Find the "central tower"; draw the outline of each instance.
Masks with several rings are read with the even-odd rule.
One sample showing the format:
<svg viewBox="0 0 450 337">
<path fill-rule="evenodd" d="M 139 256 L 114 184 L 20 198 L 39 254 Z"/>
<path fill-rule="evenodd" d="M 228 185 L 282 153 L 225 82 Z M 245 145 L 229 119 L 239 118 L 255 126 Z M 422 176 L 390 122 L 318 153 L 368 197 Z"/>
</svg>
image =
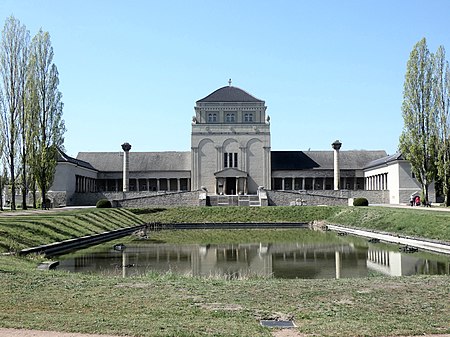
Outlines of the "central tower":
<svg viewBox="0 0 450 337">
<path fill-rule="evenodd" d="M 196 102 L 195 115 L 192 122 L 191 145 L 191 173 L 192 190 L 198 190 L 204 187 L 210 194 L 224 194 L 228 195 L 245 194 L 256 194 L 259 186 L 270 189 L 271 176 L 270 143 L 270 125 L 264 101 L 256 98 L 240 88 L 232 86 L 230 80 L 228 85 L 217 90 Z"/>
</svg>

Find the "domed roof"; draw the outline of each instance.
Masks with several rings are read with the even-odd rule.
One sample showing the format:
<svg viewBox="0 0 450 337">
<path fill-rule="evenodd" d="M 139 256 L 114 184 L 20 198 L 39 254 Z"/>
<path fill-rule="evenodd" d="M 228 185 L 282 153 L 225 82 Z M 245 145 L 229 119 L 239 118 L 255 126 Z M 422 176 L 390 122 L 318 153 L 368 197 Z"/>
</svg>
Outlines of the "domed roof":
<svg viewBox="0 0 450 337">
<path fill-rule="evenodd" d="M 226 86 L 221 88 L 220 88 L 215 91 L 207 96 L 197 101 L 197 103 L 206 102 L 265 102 L 256 98 L 245 91 L 239 88 L 232 86 Z"/>
</svg>

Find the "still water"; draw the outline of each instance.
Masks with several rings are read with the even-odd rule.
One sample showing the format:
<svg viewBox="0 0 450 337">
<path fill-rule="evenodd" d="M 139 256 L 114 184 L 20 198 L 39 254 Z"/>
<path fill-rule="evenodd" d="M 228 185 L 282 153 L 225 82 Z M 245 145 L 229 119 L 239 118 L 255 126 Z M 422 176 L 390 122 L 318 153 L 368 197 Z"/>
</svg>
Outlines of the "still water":
<svg viewBox="0 0 450 337">
<path fill-rule="evenodd" d="M 375 244 L 368 243 L 361 239 L 348 238 L 335 242 L 328 242 L 326 235 L 323 242 L 232 244 L 169 244 L 140 241 L 127 243 L 125 247 L 114 247 L 110 243 L 58 257 L 60 264 L 57 269 L 68 271 L 123 276 L 142 275 L 152 272 L 165 273 L 169 272 L 191 276 L 231 278 L 262 277 L 315 279 L 364 277 L 375 275 L 401 276 L 423 274 L 450 274 L 450 257 L 431 253 L 402 253 L 397 245 Z"/>
</svg>

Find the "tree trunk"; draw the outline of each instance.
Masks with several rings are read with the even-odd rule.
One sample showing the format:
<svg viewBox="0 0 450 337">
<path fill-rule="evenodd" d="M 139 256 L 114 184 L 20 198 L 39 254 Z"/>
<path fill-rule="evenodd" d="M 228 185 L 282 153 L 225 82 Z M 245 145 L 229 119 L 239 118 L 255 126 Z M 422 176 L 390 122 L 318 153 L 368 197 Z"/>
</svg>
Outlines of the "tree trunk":
<svg viewBox="0 0 450 337">
<path fill-rule="evenodd" d="M 11 152 L 10 159 L 10 164 L 11 182 L 11 200 L 10 207 L 11 205 L 11 210 L 16 210 L 15 196 L 16 192 L 15 179 L 14 160 L 14 157 L 12 153 Z"/>
<path fill-rule="evenodd" d="M 36 185 L 34 182 L 32 187 L 33 203 L 33 208 L 36 209 L 37 207 L 37 196 Z"/>
<path fill-rule="evenodd" d="M 27 209 L 27 189 L 25 184 L 24 187 L 22 189 L 22 209 L 25 210 Z"/>
<path fill-rule="evenodd" d="M 42 209 L 47 209 L 48 206 L 46 202 L 46 195 L 45 178 L 45 170 L 42 170 L 41 175 L 41 191 L 42 205 Z"/>
<path fill-rule="evenodd" d="M 3 208 L 3 191 L 4 189 L 3 178 L 4 177 L 0 176 L 0 209 L 1 211 L 5 210 Z"/>
<path fill-rule="evenodd" d="M 447 183 L 447 188 L 446 192 L 444 189 L 444 204 L 446 207 L 450 206 L 450 188 L 449 190 L 448 185 Z"/>
</svg>

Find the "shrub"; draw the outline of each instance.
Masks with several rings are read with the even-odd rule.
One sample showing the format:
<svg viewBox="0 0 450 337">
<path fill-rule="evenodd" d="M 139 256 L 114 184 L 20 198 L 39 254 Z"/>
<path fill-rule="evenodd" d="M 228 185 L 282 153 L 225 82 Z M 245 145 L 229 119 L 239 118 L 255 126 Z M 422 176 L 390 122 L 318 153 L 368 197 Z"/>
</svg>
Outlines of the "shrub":
<svg viewBox="0 0 450 337">
<path fill-rule="evenodd" d="M 111 202 L 107 199 L 102 199 L 98 200 L 96 204 L 96 208 L 111 208 L 112 206 Z"/>
<path fill-rule="evenodd" d="M 368 206 L 369 204 L 368 200 L 365 198 L 355 198 L 353 202 L 353 206 Z"/>
</svg>

